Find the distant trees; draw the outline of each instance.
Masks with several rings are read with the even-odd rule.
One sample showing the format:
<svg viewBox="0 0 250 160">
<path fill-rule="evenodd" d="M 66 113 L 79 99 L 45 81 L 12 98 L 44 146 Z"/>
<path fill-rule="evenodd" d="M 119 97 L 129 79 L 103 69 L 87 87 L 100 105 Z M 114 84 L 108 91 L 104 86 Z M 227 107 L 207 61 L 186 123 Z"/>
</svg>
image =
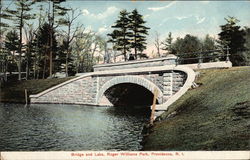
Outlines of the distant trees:
<svg viewBox="0 0 250 160">
<path fill-rule="evenodd" d="M 173 33 L 169 32 L 168 37 L 162 42 L 160 43 L 163 45 L 162 50 L 166 51 L 165 55 L 170 54 L 174 54 L 173 48 L 172 44 L 173 46 L 173 39 L 172 34 Z"/>
<path fill-rule="evenodd" d="M 108 63 L 117 61 L 116 57 L 121 54 L 126 61 L 128 57 L 128 53 L 132 53 L 137 60 L 146 48 L 146 42 L 149 28 L 146 26 L 146 22 L 136 9 L 131 12 L 124 10 L 121 11 L 118 18 L 112 27 L 113 31 L 107 35 L 109 41 L 104 37 L 93 31 L 88 30 L 81 25 L 77 23 L 77 17 L 81 15 L 76 13 L 75 9 L 62 7 L 65 0 L 44 0 L 30 1 L 26 0 L 14 1 L 8 5 L 12 7 L 4 7 L 1 0 L 0 11 L 0 72 L 5 74 L 5 80 L 8 71 L 10 73 L 18 71 L 18 79 L 21 80 L 21 71 L 26 73 L 25 79 L 35 78 L 33 79 L 46 78 L 56 76 L 57 72 L 65 73 L 65 76 L 70 76 L 80 72 L 89 72 L 93 70 L 93 65 L 99 63 L 103 60 Z M 249 27 L 242 28 L 237 25 L 238 21 L 235 17 L 230 17 L 226 19 L 226 24 L 221 26 L 221 31 L 219 34 L 219 41 L 208 35 L 203 39 L 188 34 L 181 38 L 174 40 L 171 31 L 162 43 L 160 38 L 160 34 L 156 34 L 154 44 L 157 50 L 157 56 L 160 57 L 163 49 L 165 54 L 175 54 L 182 58 L 190 58 L 183 63 L 190 63 L 197 62 L 197 52 L 217 49 L 219 47 L 224 48 L 229 45 L 231 57 L 230 58 L 234 65 L 250 65 L 250 31 Z M 212 59 L 205 59 L 206 63 Z M 35 12 L 32 11 L 33 8 L 38 10 Z M 37 5 L 32 5 L 36 3 L 40 3 Z M 205 52 L 202 56 L 206 56 Z"/>
<path fill-rule="evenodd" d="M 82 72 L 88 72 L 93 71 L 93 65 L 94 65 L 104 59 L 104 56 L 107 49 L 107 44 L 106 40 L 102 37 L 91 31 L 87 31 L 85 28 L 81 28 L 76 32 L 76 36 L 72 42 L 72 54 L 71 59 L 72 57 L 72 63 L 74 67 L 74 71 L 77 73 Z"/>
<path fill-rule="evenodd" d="M 245 49 L 245 50 L 241 52 L 241 55 L 244 61 L 243 60 L 242 65 L 250 65 L 250 28 L 248 27 L 246 27 L 244 28 L 245 36 L 244 35 L 245 40 L 246 40 L 244 45 Z"/>
<path fill-rule="evenodd" d="M 207 34 L 205 37 L 205 38 L 202 43 L 202 49 L 203 51 L 214 50 L 217 48 L 216 39 L 212 37 L 211 37 Z"/>
<path fill-rule="evenodd" d="M 70 13 L 66 13 L 66 15 L 65 19 L 61 19 L 61 24 L 67 27 L 67 30 L 63 36 L 64 38 L 63 44 L 65 48 L 66 53 L 65 64 L 65 69 L 66 77 L 68 77 L 69 64 L 71 60 L 71 57 L 70 59 L 72 49 L 71 44 L 73 40 L 76 36 L 77 31 L 80 26 L 76 26 L 76 28 L 73 28 L 74 22 L 80 15 L 82 13 L 75 14 L 75 10 L 71 8 L 70 11 Z"/>
<path fill-rule="evenodd" d="M 107 54 L 108 56 L 107 49 L 108 51 L 107 42 L 105 38 L 92 31 L 87 31 L 82 24 L 77 23 L 76 19 L 81 13 L 76 13 L 76 9 L 63 7 L 62 3 L 66 0 L 39 0 L 35 1 L 21 0 L 8 3 L 8 7 L 3 7 L 2 0 L 0 7 L 1 11 L 0 20 L 0 44 L 0 72 L 4 74 L 6 79 L 7 72 L 11 73 L 18 71 L 19 73 L 18 80 L 32 78 L 36 79 L 52 77 L 57 75 L 57 71 L 63 73 L 58 75 L 62 76 L 65 72 L 65 76 L 69 76 L 73 75 L 77 72 L 88 72 L 93 70 L 93 65 L 102 61 Z M 20 74 L 26 71 L 26 76 L 25 78 Z M 39 10 L 35 12 L 32 11 L 33 8 Z M 29 21 L 34 18 L 37 20 Z M 36 3 L 38 5 L 32 5 Z"/>
<path fill-rule="evenodd" d="M 141 53 L 145 48 L 146 50 L 146 35 L 148 35 L 148 31 L 146 31 L 150 28 L 144 26 L 146 22 L 143 20 L 142 15 L 140 15 L 136 9 L 130 13 L 123 9 L 120 13 L 119 18 L 111 28 L 115 28 L 112 33 L 108 34 L 108 36 L 110 36 L 109 42 L 112 42 L 114 45 L 114 49 L 121 51 L 124 57 L 125 61 L 127 60 L 127 52 L 130 52 L 131 49 L 134 49 L 134 55 L 136 60 L 139 51 Z"/>
<path fill-rule="evenodd" d="M 160 44 L 164 47 L 160 48 L 170 54 L 176 54 L 182 58 L 189 58 L 186 63 L 191 63 L 198 61 L 193 59 L 196 57 L 201 56 L 210 57 L 206 54 L 214 55 L 218 55 L 222 54 L 218 52 L 211 53 L 207 53 L 212 50 L 220 49 L 225 52 L 228 46 L 230 54 L 230 59 L 233 65 L 249 65 L 250 61 L 250 53 L 249 48 L 250 50 L 249 41 L 250 43 L 249 37 L 250 31 L 249 27 L 245 27 L 243 30 L 237 23 L 240 21 L 234 17 L 227 16 L 226 20 L 226 24 L 220 26 L 221 31 L 218 35 L 220 39 L 216 39 L 208 35 L 203 39 L 199 39 L 198 37 L 188 34 L 183 38 L 178 37 L 174 42 L 173 40 L 171 32 L 167 35 L 169 36 Z M 206 58 L 205 61 L 211 61 L 211 58 Z M 201 51 L 204 54 L 196 54 Z M 219 59 L 221 58 L 216 58 Z"/>
<path fill-rule="evenodd" d="M 244 49 L 245 37 L 245 33 L 243 29 L 239 26 L 236 24 L 240 21 L 234 17 L 230 17 L 230 16 L 226 18 L 225 19 L 227 23 L 225 25 L 221 25 L 221 32 L 217 35 L 219 35 L 219 41 L 220 45 L 226 48 L 227 46 L 231 49 L 229 51 L 230 55 L 230 59 L 234 66 L 235 65 L 240 65 L 241 62 L 245 60 L 240 55 L 240 51 Z"/>
<path fill-rule="evenodd" d="M 159 33 L 156 31 L 155 34 L 154 46 L 156 47 L 157 52 L 157 56 L 160 57 L 161 57 L 160 48 L 161 50 L 161 45 Z"/>
<path fill-rule="evenodd" d="M 179 57 L 184 58 L 197 58 L 198 56 L 198 54 L 194 52 L 200 52 L 202 47 L 202 43 L 201 42 L 197 37 L 187 34 L 184 38 L 177 38 L 173 45 L 173 51 L 176 55 L 177 53 Z M 195 59 L 188 59 L 190 60 L 185 60 L 185 63 L 190 63 L 197 62 L 197 60 Z M 192 53 L 194 54 L 189 54 Z"/>
<path fill-rule="evenodd" d="M 24 23 L 29 20 L 34 19 L 34 14 L 29 13 L 29 12 L 31 9 L 31 5 L 32 5 L 35 3 L 32 1 L 25 0 L 15 1 L 16 8 L 17 9 L 13 10 L 8 9 L 7 12 L 11 18 L 11 19 L 16 26 L 16 27 L 19 31 L 19 46 L 18 51 L 19 55 L 18 64 L 18 70 L 19 74 L 18 79 L 21 80 L 21 70 L 22 58 L 23 40 L 23 31 Z"/>
<path fill-rule="evenodd" d="M 182 58 L 187 60 L 183 60 L 182 63 L 194 63 L 198 62 L 199 55 L 200 56 L 207 56 L 206 53 L 200 54 L 198 53 L 202 53 L 204 51 L 214 50 L 218 47 L 217 46 L 216 40 L 208 35 L 203 39 L 199 39 L 198 37 L 188 34 L 183 38 L 177 37 L 177 38 L 174 42 L 173 39 L 172 34 L 173 33 L 169 32 L 168 37 L 164 40 L 161 43 L 162 47 L 161 49 L 165 51 L 165 56 L 168 54 L 174 54 Z M 209 59 L 206 59 L 206 61 L 209 61 Z"/>
</svg>

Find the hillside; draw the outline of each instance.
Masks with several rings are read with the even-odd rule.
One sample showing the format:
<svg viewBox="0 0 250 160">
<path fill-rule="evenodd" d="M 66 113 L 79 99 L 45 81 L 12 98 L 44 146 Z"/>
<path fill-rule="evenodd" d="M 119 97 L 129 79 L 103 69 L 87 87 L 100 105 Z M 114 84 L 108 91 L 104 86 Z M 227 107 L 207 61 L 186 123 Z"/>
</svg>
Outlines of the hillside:
<svg viewBox="0 0 250 160">
<path fill-rule="evenodd" d="M 177 101 L 168 108 L 170 109 L 160 117 L 161 121 L 156 122 L 154 126 L 150 131 L 149 135 L 145 139 L 144 150 L 250 150 L 250 67 L 236 67 L 229 69 L 200 70 L 200 75 L 195 82 L 200 85 L 199 88 L 191 89 L 186 93 Z"/>
</svg>

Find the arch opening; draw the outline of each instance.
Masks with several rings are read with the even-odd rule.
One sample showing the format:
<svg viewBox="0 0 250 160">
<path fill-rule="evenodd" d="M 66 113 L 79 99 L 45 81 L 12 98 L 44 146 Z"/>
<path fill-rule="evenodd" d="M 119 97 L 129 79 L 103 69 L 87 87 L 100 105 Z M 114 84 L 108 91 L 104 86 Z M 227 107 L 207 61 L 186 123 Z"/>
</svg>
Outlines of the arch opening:
<svg viewBox="0 0 250 160">
<path fill-rule="evenodd" d="M 153 101 L 153 96 L 154 96 L 152 92 L 146 88 L 140 85 L 132 83 L 121 83 L 112 86 L 105 91 L 103 96 L 105 96 L 109 101 L 112 105 L 117 106 L 132 106 L 143 107 L 147 106 L 148 107 L 152 105 Z M 157 99 L 157 103 L 158 105 L 158 101 Z"/>
</svg>

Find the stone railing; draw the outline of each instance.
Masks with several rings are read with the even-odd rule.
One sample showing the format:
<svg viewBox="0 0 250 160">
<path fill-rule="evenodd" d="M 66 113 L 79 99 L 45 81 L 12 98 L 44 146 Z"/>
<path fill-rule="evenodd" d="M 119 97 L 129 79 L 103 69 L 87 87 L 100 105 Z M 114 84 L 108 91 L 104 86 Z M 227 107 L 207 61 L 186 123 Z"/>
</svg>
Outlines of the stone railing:
<svg viewBox="0 0 250 160">
<path fill-rule="evenodd" d="M 172 65 L 176 63 L 176 56 L 168 56 L 170 57 L 155 58 L 143 60 L 135 60 L 123 62 L 114 63 L 106 64 L 102 64 L 96 65 L 92 68 L 94 68 L 94 72 L 99 71 L 115 70 L 122 69 L 129 69 L 143 67 L 153 67 L 157 66 Z"/>
</svg>

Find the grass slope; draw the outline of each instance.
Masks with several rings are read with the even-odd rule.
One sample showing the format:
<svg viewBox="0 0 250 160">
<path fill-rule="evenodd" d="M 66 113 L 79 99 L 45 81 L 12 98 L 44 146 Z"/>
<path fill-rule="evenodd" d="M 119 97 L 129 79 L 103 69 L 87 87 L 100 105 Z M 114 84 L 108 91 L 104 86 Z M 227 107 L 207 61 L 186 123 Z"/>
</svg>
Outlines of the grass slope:
<svg viewBox="0 0 250 160">
<path fill-rule="evenodd" d="M 24 90 L 27 89 L 28 93 L 28 95 L 32 94 L 36 94 L 41 92 L 51 87 L 66 81 L 75 77 L 68 77 L 66 78 L 47 79 L 32 80 L 18 81 L 12 82 L 8 82 L 1 86 L 0 91 L 0 102 L 6 102 L 21 103 L 25 103 L 25 94 Z"/>
<path fill-rule="evenodd" d="M 237 67 L 229 69 L 200 70 L 200 77 L 195 81 L 200 84 L 199 88 L 191 89 L 172 105 L 170 106 L 168 111 L 161 116 L 162 121 L 157 122 L 151 130 L 151 132 L 145 139 L 144 150 L 250 150 L 250 67 Z"/>
</svg>

